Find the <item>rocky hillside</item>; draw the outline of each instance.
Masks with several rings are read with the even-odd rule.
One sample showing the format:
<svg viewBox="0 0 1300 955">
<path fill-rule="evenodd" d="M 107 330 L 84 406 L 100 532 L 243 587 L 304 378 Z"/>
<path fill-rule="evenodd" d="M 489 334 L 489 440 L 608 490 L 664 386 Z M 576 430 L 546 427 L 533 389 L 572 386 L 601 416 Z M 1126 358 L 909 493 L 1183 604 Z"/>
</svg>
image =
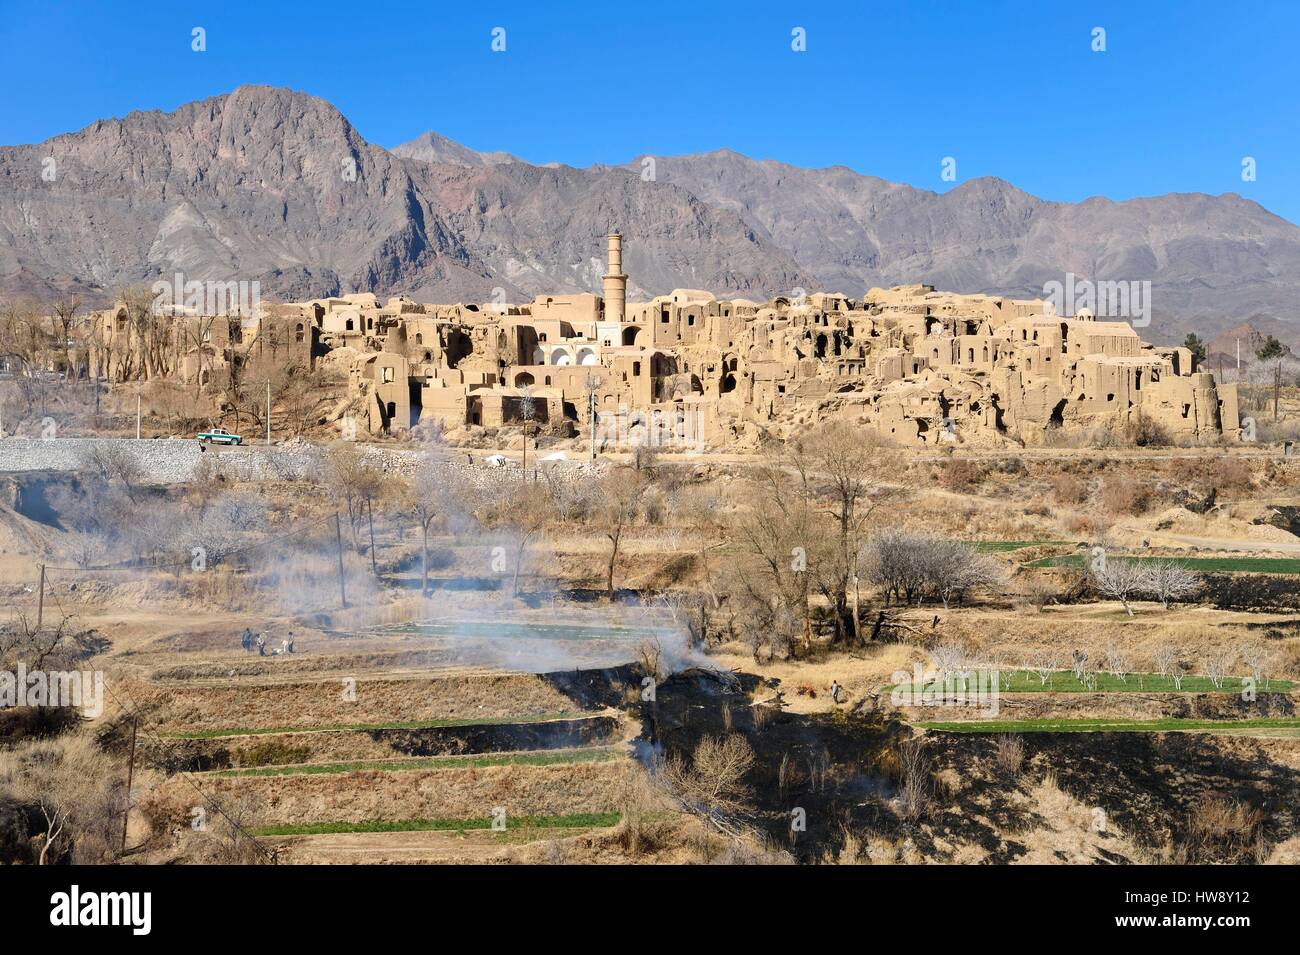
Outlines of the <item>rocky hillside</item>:
<svg viewBox="0 0 1300 955">
<path fill-rule="evenodd" d="M 687 286 L 758 298 L 799 288 L 860 293 L 870 286 L 922 281 L 963 293 L 984 290 L 1032 297 L 1068 269 L 1081 277 L 1152 280 L 1156 322 L 1147 337 L 1167 340 L 1193 328 L 1212 336 L 1247 318 L 1300 321 L 1300 229 L 1239 196 L 1173 195 L 1117 203 L 1097 197 L 1078 204 L 1044 202 L 998 179 L 973 179 L 942 195 L 858 174 L 846 168 L 805 169 L 728 152 L 656 159 L 656 182 L 642 182 L 640 166 L 579 168 L 529 164 L 503 152 L 479 153 L 431 132 L 390 152 L 367 142 L 327 101 L 268 86 L 243 88 L 169 112 L 134 113 L 35 145 L 0 148 L 0 294 L 49 296 L 69 287 L 98 302 L 118 288 L 184 272 L 187 279 L 259 280 L 265 297 L 299 298 L 345 291 L 407 292 L 426 300 L 484 300 L 498 287 L 514 300 L 549 291 L 598 291 L 603 268 L 603 234 L 622 230 L 634 297 Z"/>
<path fill-rule="evenodd" d="M 920 281 L 959 292 L 991 291 L 1026 297 L 1041 296 L 1044 283 L 1072 270 L 1080 278 L 1151 281 L 1157 321 L 1152 331 L 1178 332 L 1183 325 L 1213 332 L 1258 312 L 1288 321 L 1300 320 L 1300 228 L 1237 195 L 1172 194 L 1121 202 L 1096 197 L 1077 204 L 1042 201 L 997 178 L 975 178 L 942 195 L 858 174 L 844 167 L 804 169 L 770 161 L 757 161 L 726 150 L 708 154 L 656 159 L 658 178 L 686 189 L 707 202 L 735 211 L 761 236 L 787 251 L 825 285 L 854 294 L 870 287 Z"/>
<path fill-rule="evenodd" d="M 367 142 L 331 104 L 305 94 L 265 87 L 241 87 L 233 93 L 186 105 L 173 113 L 135 113 L 36 145 L 0 148 L 0 293 L 46 295 L 71 283 L 94 297 L 181 271 L 188 279 L 259 280 L 263 295 L 296 298 L 346 291 L 409 292 L 427 300 L 487 300 L 499 286 L 513 299 L 551 290 L 596 290 L 604 234 L 617 225 L 628 237 L 629 263 L 646 291 L 687 284 L 757 295 L 811 281 L 785 253 L 756 237 L 734 213 L 708 205 L 672 185 L 649 183 L 620 170 L 589 171 L 510 164 L 471 167 L 404 159 Z M 54 158 L 54 181 L 41 178 L 46 156 Z"/>
</svg>

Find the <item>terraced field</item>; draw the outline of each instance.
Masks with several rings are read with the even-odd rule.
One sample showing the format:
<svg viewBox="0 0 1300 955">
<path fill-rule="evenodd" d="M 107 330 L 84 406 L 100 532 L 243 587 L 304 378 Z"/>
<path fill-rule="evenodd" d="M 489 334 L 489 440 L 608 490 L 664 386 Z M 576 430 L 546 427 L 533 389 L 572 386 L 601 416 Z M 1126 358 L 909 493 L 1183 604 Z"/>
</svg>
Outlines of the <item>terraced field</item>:
<svg viewBox="0 0 1300 955">
<path fill-rule="evenodd" d="M 140 742 L 146 762 L 168 774 L 139 807 L 154 826 L 175 829 L 188 824 L 197 803 L 218 810 L 243 806 L 244 829 L 276 848 L 281 861 L 487 861 L 512 847 L 617 825 L 630 766 L 627 738 L 636 732 L 610 703 L 624 691 L 617 676 L 585 677 L 571 672 L 557 675 L 486 673 L 358 678 L 345 688 L 333 679 L 256 683 L 177 683 L 161 688 L 157 732 Z"/>
</svg>

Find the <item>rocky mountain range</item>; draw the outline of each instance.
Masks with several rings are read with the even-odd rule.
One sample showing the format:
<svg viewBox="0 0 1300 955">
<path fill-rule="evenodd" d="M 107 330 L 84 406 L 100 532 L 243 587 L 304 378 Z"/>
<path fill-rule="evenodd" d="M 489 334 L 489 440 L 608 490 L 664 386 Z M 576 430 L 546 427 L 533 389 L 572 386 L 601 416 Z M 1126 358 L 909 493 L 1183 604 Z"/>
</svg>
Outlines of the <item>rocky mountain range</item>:
<svg viewBox="0 0 1300 955">
<path fill-rule="evenodd" d="M 621 167 L 529 164 L 505 152 L 478 153 L 433 132 L 389 151 L 366 141 L 341 113 L 322 99 L 279 88 L 249 86 L 168 112 L 137 112 L 33 145 L 0 147 L 0 294 L 48 297 L 70 289 L 101 302 L 116 289 L 183 272 L 186 279 L 258 280 L 264 297 L 302 298 L 355 290 L 409 294 L 426 301 L 525 299 L 547 291 L 599 291 L 605 233 L 621 230 L 633 298 L 689 287 L 760 299 L 799 288 L 859 294 L 873 285 L 925 282 L 959 292 L 986 291 L 1032 297 L 1065 272 L 1100 280 L 1151 280 L 1155 319 L 1145 336 L 1166 341 L 1194 329 L 1211 336 L 1249 319 L 1300 324 L 1300 228 L 1237 195 L 1176 194 L 1119 202 L 1096 197 L 1077 204 L 1042 201 L 997 178 L 972 179 L 941 195 L 839 168 L 808 169 L 721 152 L 654 159 L 648 182 L 642 156 Z"/>
</svg>

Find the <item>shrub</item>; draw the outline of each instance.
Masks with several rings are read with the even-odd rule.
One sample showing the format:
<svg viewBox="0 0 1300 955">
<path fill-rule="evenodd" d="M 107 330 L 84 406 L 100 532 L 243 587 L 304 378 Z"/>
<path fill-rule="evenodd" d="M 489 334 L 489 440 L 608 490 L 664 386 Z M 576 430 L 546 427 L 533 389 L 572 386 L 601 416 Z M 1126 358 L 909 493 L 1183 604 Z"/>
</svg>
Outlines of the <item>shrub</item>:
<svg viewBox="0 0 1300 955">
<path fill-rule="evenodd" d="M 1192 809 L 1188 824 L 1190 862 L 1219 861 L 1240 860 L 1247 855 L 1259 832 L 1263 817 L 1261 810 L 1243 800 L 1217 796 L 1205 796 Z"/>
<path fill-rule="evenodd" d="M 977 462 L 967 459 L 955 459 L 947 462 L 942 468 L 939 477 L 939 483 L 948 490 L 958 492 L 966 492 L 979 485 L 986 478 L 983 466 Z"/>
<path fill-rule="evenodd" d="M 1126 439 L 1134 445 L 1140 447 L 1163 447 L 1171 445 L 1171 439 L 1167 430 L 1158 422 L 1138 412 L 1130 421 L 1125 434 Z"/>
<path fill-rule="evenodd" d="M 1002 580 L 1002 566 L 995 560 L 977 552 L 972 545 L 902 528 L 895 528 L 878 533 L 869 541 L 864 554 L 865 577 L 880 587 L 887 600 L 901 598 L 906 604 L 919 603 L 928 593 L 940 599 L 946 608 L 953 599 L 962 600 L 969 591 L 982 587 L 998 586 Z"/>
<path fill-rule="evenodd" d="M 689 763 L 678 754 L 674 754 L 664 763 L 664 774 L 671 787 L 685 803 L 708 813 L 733 812 L 747 806 L 752 791 L 744 779 L 755 763 L 755 752 L 743 735 L 733 733 L 722 737 L 704 736 L 696 746 Z"/>
<path fill-rule="evenodd" d="M 1079 537 L 1094 537 L 1097 530 L 1097 523 L 1087 515 L 1075 513 L 1066 522 L 1066 529 L 1073 535 Z"/>
<path fill-rule="evenodd" d="M 932 797 L 933 791 L 928 758 L 925 753 L 924 740 L 920 737 L 911 737 L 897 745 L 897 758 L 900 775 L 899 804 L 900 813 L 907 821 L 915 821 L 924 816 Z"/>
<path fill-rule="evenodd" d="M 1023 767 L 1025 756 L 1023 740 L 1016 734 L 1000 734 L 997 738 L 995 744 L 995 759 L 998 769 L 1004 773 L 1013 777 L 1018 776 Z"/>
<path fill-rule="evenodd" d="M 1087 484 L 1074 475 L 1067 473 L 1059 473 L 1053 477 L 1051 482 L 1053 496 L 1058 503 L 1069 505 L 1077 505 L 1082 503 L 1087 499 L 1088 489 Z"/>
<path fill-rule="evenodd" d="M 1129 477 L 1109 476 L 1103 479 L 1099 495 L 1099 500 L 1102 506 L 1108 513 L 1115 514 L 1140 515 L 1146 511 L 1151 504 L 1152 494 L 1149 485 Z"/>
<path fill-rule="evenodd" d="M 125 768 L 99 747 L 90 733 L 75 733 L 48 740 L 28 742 L 0 752 L 0 806 L 16 807 L 10 812 L 12 826 L 15 811 L 24 817 L 33 861 L 49 863 L 67 861 L 79 864 L 98 864 L 112 861 L 116 856 L 121 828 L 121 809 L 124 798 Z"/>
<path fill-rule="evenodd" d="M 44 739 L 56 737 L 80 724 L 82 718 L 73 707 L 36 707 L 20 706 L 0 710 L 0 745 L 9 745 L 29 739 Z"/>
<path fill-rule="evenodd" d="M 1213 471 L 1213 486 L 1221 491 L 1230 492 L 1240 492 L 1250 490 L 1253 486 L 1253 477 L 1249 462 L 1225 456 L 1216 459 Z"/>
<path fill-rule="evenodd" d="M 1045 607 L 1057 599 L 1057 589 L 1050 580 L 1040 575 L 1035 575 L 1029 583 L 1026 596 L 1037 611 L 1042 612 Z"/>
</svg>

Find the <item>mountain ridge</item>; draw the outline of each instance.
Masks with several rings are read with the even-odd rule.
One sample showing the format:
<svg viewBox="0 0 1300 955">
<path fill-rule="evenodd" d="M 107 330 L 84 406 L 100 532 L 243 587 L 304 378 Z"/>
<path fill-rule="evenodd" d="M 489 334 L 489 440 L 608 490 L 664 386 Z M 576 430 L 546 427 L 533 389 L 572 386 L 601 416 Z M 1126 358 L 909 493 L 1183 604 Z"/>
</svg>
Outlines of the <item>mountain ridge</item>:
<svg viewBox="0 0 1300 955">
<path fill-rule="evenodd" d="M 646 296 L 688 286 L 759 299 L 799 288 L 860 294 L 869 287 L 922 282 L 950 290 L 1034 297 L 1066 271 L 1087 279 L 1152 281 L 1158 337 L 1173 338 L 1193 329 L 1211 336 L 1253 316 L 1300 323 L 1300 229 L 1240 194 L 1177 193 L 1120 200 L 1099 196 L 1072 203 L 1041 199 L 996 176 L 977 177 L 941 194 L 859 173 L 842 164 L 810 169 L 727 150 L 654 158 L 654 176 L 643 181 L 643 155 L 619 165 L 534 164 L 502 151 L 480 153 L 432 131 L 390 150 L 368 142 L 342 113 L 322 98 L 271 86 L 245 86 L 172 110 L 133 111 L 33 145 L 0 147 L 0 293 L 48 295 L 70 288 L 101 301 L 117 288 L 183 272 L 190 278 L 256 279 L 272 297 L 303 298 L 348 291 L 406 292 L 424 300 L 526 299 L 544 292 L 600 291 L 604 232 L 623 231 L 631 295 Z M 55 181 L 41 179 L 42 162 L 54 159 Z"/>
</svg>

